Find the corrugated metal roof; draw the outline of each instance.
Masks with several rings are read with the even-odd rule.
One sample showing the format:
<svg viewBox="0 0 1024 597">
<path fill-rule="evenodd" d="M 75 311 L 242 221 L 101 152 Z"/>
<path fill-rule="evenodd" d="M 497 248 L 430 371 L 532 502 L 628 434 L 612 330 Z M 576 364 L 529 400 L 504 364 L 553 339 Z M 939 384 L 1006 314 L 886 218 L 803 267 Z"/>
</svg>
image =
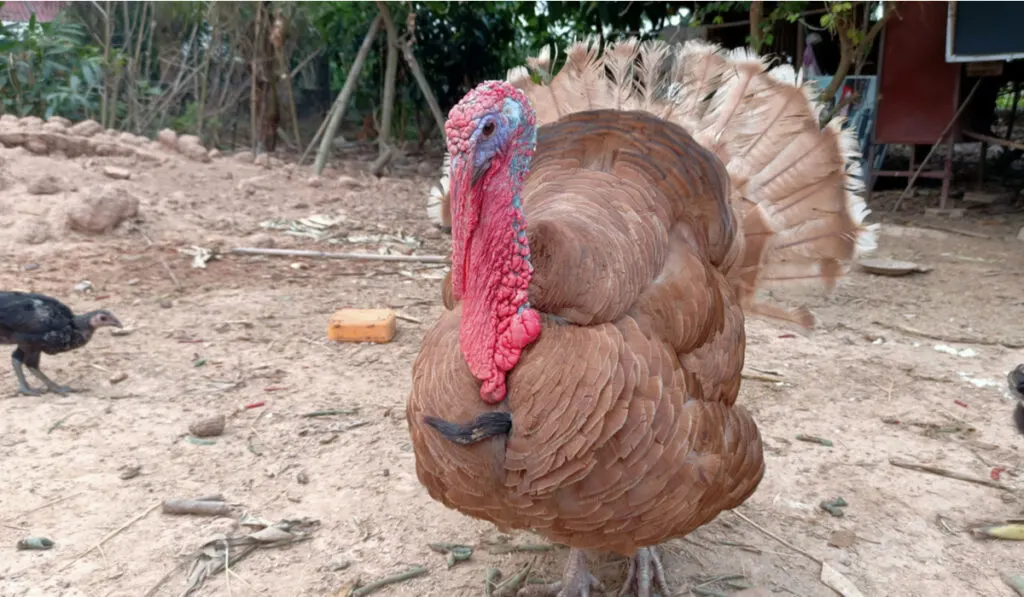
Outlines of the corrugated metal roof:
<svg viewBox="0 0 1024 597">
<path fill-rule="evenodd" d="M 33 11 L 36 15 L 37 22 L 49 22 L 54 20 L 60 12 L 69 2 L 63 1 L 21 1 L 7 0 L 0 8 L 0 20 L 15 22 L 29 22 Z"/>
</svg>

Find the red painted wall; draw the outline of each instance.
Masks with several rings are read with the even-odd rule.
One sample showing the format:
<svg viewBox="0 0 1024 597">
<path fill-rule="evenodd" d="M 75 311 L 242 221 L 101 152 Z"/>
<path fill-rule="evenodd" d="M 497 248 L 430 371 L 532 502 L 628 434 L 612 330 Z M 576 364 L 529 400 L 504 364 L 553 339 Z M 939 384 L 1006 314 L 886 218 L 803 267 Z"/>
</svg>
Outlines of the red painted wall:
<svg viewBox="0 0 1024 597">
<path fill-rule="evenodd" d="M 957 110 L 960 64 L 945 62 L 945 51 L 947 2 L 898 2 L 899 16 L 894 16 L 887 24 L 884 34 L 875 137 L 876 142 L 884 144 L 934 144 Z M 958 136 L 960 127 L 954 126 L 953 133 Z"/>
</svg>

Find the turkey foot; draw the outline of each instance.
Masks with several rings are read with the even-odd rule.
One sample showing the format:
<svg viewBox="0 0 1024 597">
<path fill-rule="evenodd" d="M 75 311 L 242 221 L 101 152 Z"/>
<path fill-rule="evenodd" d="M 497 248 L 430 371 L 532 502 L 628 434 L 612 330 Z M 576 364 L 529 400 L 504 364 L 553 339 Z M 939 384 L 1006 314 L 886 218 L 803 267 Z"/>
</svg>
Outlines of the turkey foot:
<svg viewBox="0 0 1024 597">
<path fill-rule="evenodd" d="M 33 388 L 28 385 L 23 372 L 21 360 L 15 357 L 12 357 L 12 361 L 13 369 L 17 379 L 18 385 L 18 390 L 19 394 L 27 396 L 39 396 L 42 392 Z"/>
<path fill-rule="evenodd" d="M 589 572 L 584 551 L 579 549 L 571 549 L 567 565 L 562 580 L 554 583 L 528 586 L 523 588 L 518 592 L 517 597 L 591 597 L 591 590 L 603 590 L 601 583 Z"/>
<path fill-rule="evenodd" d="M 657 594 L 652 592 L 652 586 L 660 593 L 661 597 L 671 597 L 663 565 L 654 547 L 645 547 L 639 549 L 630 562 L 626 580 L 617 597 L 625 597 L 632 595 L 639 597 L 653 597 Z"/>
<path fill-rule="evenodd" d="M 73 391 L 70 386 L 59 385 L 43 373 L 39 369 L 29 366 L 28 368 L 30 372 L 44 383 L 51 392 L 62 394 L 66 394 Z"/>
</svg>

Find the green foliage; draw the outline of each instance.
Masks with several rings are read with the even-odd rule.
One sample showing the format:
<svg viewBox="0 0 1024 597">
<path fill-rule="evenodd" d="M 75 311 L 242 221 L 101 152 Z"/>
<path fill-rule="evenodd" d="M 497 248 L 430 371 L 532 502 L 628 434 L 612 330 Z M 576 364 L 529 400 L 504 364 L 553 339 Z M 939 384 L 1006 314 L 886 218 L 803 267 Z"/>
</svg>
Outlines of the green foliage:
<svg viewBox="0 0 1024 597">
<path fill-rule="evenodd" d="M 516 43 L 521 30 L 519 20 L 520 11 L 525 2 L 479 2 L 469 3 L 423 2 L 415 5 L 416 56 L 443 109 L 450 107 L 474 86 L 483 80 L 504 78 L 507 70 L 526 61 L 525 48 Z M 414 101 L 423 102 L 419 88 L 411 89 Z M 407 84 L 416 87 L 410 76 Z"/>
<path fill-rule="evenodd" d="M 801 15 L 807 8 L 808 2 L 804 1 L 778 2 L 771 12 L 763 15 L 759 22 L 760 40 L 759 44 L 748 35 L 745 41 L 756 51 L 761 52 L 765 46 L 771 46 L 774 42 L 774 31 L 776 23 L 783 21 L 794 23 L 800 19 Z M 731 2 L 707 2 L 698 6 L 691 21 L 691 26 L 699 26 L 705 23 L 710 17 L 713 24 L 720 24 L 725 22 L 725 15 L 735 16 L 733 20 L 739 20 L 750 13 L 752 2 L 748 1 L 735 1 Z"/>
<path fill-rule="evenodd" d="M 28 24 L 0 25 L 0 100 L 4 112 L 23 116 L 32 115 L 47 118 L 55 114 L 76 120 L 87 118 L 97 113 L 103 86 L 102 59 L 99 48 L 88 43 L 86 30 L 78 24 L 56 21 L 42 24 L 33 17 Z"/>
</svg>

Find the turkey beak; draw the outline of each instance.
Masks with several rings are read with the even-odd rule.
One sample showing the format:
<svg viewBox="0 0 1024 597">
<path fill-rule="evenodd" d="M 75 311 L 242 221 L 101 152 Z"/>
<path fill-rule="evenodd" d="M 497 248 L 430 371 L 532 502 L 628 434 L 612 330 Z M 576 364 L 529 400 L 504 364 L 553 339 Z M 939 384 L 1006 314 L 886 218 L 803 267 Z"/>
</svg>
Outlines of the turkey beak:
<svg viewBox="0 0 1024 597">
<path fill-rule="evenodd" d="M 474 165 L 472 173 L 471 182 L 471 186 L 476 186 L 476 185 L 484 173 L 486 173 L 489 168 L 490 164 L 490 160 L 489 159 L 478 165 Z"/>
<path fill-rule="evenodd" d="M 114 316 L 110 316 L 111 321 L 111 325 L 114 327 L 121 328 L 123 327 L 121 322 L 115 317 Z"/>
</svg>

